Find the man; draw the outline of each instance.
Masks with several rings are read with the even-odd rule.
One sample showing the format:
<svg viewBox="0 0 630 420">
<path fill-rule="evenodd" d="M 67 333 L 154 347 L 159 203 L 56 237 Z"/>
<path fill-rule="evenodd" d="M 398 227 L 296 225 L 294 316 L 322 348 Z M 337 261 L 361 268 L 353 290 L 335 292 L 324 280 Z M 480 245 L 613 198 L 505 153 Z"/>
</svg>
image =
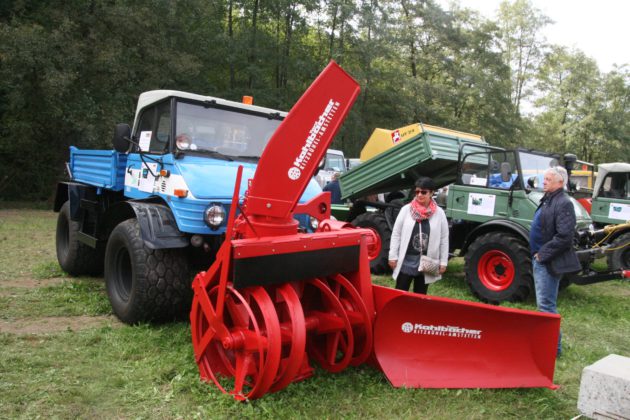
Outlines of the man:
<svg viewBox="0 0 630 420">
<path fill-rule="evenodd" d="M 332 179 L 329 183 L 324 186 L 323 191 L 329 191 L 331 194 L 331 204 L 342 204 L 340 186 L 338 181 L 340 174 L 339 172 L 335 172 L 332 177 Z"/>
<path fill-rule="evenodd" d="M 564 192 L 564 188 L 568 180 L 568 174 L 564 168 L 558 166 L 547 169 L 544 174 L 543 189 L 545 193 L 534 216 L 530 233 L 530 244 L 538 310 L 542 312 L 557 313 L 557 298 L 560 280 L 564 274 L 579 271 L 581 267 L 573 246 L 573 241 L 576 219 L 573 204 Z M 561 333 L 558 342 L 557 355 L 561 355 Z"/>
</svg>

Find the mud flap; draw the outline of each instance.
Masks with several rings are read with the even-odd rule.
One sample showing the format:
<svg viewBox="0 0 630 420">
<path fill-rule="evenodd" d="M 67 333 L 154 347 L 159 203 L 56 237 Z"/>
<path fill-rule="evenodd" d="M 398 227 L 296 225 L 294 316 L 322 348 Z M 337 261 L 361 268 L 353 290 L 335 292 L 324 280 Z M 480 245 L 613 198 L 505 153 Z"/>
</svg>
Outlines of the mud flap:
<svg viewBox="0 0 630 420">
<path fill-rule="evenodd" d="M 394 387 L 420 388 L 491 388 L 540 387 L 557 388 L 553 383 L 557 343 L 560 325 L 560 315 L 514 309 L 405 292 L 389 288 L 374 286 L 376 313 L 374 336 L 374 350 L 379 366 Z"/>
</svg>

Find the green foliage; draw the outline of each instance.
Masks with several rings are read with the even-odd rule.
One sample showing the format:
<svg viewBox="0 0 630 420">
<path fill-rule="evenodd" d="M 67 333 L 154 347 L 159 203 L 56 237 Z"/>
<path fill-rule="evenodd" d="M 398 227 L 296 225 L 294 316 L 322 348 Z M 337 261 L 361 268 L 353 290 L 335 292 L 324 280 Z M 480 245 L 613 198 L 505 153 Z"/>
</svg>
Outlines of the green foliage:
<svg viewBox="0 0 630 420">
<path fill-rule="evenodd" d="M 209 0 L 139 1 L 71 0 L 64 2 L 4 1 L 0 7 L 0 199 L 51 200 L 56 181 L 62 177 L 69 145 L 85 148 L 109 148 L 113 124 L 132 121 L 138 94 L 151 89 L 179 89 L 236 100 L 251 94 L 257 104 L 288 110 L 319 71 L 333 58 L 361 83 L 361 95 L 333 145 L 356 157 L 374 127 L 395 128 L 419 121 L 484 135 L 491 144 L 540 146 L 557 151 L 573 151 L 585 160 L 628 160 L 628 100 L 630 85 L 626 66 L 602 76 L 588 58 L 545 46 L 539 31 L 551 22 L 527 0 L 502 3 L 497 22 L 485 20 L 466 8 L 447 12 L 431 0 L 331 0 L 326 2 L 285 0 L 263 1 Z M 538 118 L 521 117 L 521 104 L 538 87 Z M 562 120 L 563 102 L 570 95 L 570 120 Z M 565 73 L 572 83 L 560 83 L 552 77 Z"/>
</svg>

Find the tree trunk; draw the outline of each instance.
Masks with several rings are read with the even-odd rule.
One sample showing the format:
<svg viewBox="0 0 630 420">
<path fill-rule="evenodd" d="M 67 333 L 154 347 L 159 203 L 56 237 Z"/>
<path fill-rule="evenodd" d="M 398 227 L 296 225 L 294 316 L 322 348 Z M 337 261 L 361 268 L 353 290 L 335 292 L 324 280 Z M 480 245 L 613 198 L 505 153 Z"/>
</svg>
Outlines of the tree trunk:
<svg viewBox="0 0 630 420">
<path fill-rule="evenodd" d="M 231 57 L 234 46 L 233 25 L 233 0 L 228 0 L 228 27 L 229 49 L 231 50 L 230 54 L 229 65 L 230 87 L 230 90 L 233 90 L 235 87 L 235 69 L 234 60 L 232 56 Z"/>
<path fill-rule="evenodd" d="M 250 47 L 250 51 L 248 59 L 249 67 L 249 79 L 248 86 L 251 91 L 254 86 L 254 80 L 256 71 L 254 70 L 256 63 L 256 49 L 257 27 L 257 21 L 259 9 L 259 0 L 254 0 L 254 6 L 252 14 L 252 34 Z"/>
<path fill-rule="evenodd" d="M 333 55 L 333 49 L 335 37 L 335 32 L 337 23 L 338 5 L 335 0 L 332 0 L 336 2 L 335 3 L 331 15 L 332 13 L 332 17 L 331 32 L 329 42 L 329 49 L 328 60 L 332 59 Z"/>
</svg>

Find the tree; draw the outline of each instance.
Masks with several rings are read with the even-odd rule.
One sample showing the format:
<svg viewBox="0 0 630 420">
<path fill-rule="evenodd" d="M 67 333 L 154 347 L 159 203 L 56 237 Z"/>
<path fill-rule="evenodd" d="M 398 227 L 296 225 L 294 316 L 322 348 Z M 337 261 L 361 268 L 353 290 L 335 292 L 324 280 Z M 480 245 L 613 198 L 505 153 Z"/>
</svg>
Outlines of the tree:
<svg viewBox="0 0 630 420">
<path fill-rule="evenodd" d="M 554 23 L 538 9 L 534 7 L 530 0 L 516 0 L 512 3 L 506 0 L 501 3 L 498 12 L 498 19 L 500 31 L 501 46 L 505 61 L 510 66 L 512 87 L 511 99 L 516 113 L 519 114 L 522 100 L 528 98 L 531 94 L 529 86 L 534 77 L 546 43 L 540 32 L 547 24 Z"/>
</svg>

